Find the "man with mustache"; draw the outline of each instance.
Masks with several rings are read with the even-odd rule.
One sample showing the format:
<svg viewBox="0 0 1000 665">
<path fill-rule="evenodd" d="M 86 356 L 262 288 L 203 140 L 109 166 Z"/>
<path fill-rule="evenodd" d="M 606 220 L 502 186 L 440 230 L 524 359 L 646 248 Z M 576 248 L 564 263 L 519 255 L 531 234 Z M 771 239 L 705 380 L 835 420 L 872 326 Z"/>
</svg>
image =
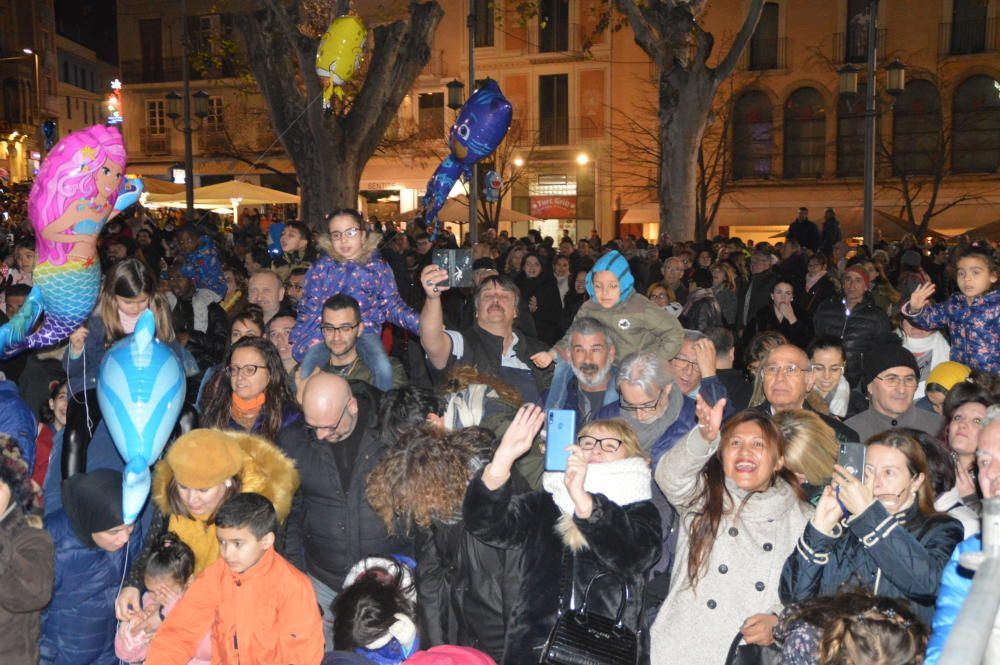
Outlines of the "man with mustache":
<svg viewBox="0 0 1000 665">
<path fill-rule="evenodd" d="M 551 408 L 575 410 L 577 414 L 577 428 L 592 420 L 602 407 L 616 402 L 619 398 L 615 383 L 617 372 L 614 366 L 616 351 L 611 332 L 602 322 L 590 317 L 583 317 L 575 320 L 568 331 L 570 339 L 569 350 L 569 363 L 574 375 L 567 387 L 566 396 L 562 404 L 545 405 Z"/>
<path fill-rule="evenodd" d="M 982 534 L 976 534 L 961 542 L 955 549 L 943 572 L 932 626 L 932 633 L 926 654 L 925 665 L 937 665 L 944 647 L 960 610 L 971 588 L 974 571 L 962 567 L 959 560 L 964 554 L 982 551 Z M 1000 406 L 994 405 L 988 409 L 983 420 L 976 455 L 979 481 L 984 500 L 1000 496 Z M 1000 624 L 995 620 L 993 631 L 994 638 L 1000 631 Z"/>
<path fill-rule="evenodd" d="M 474 291 L 475 322 L 461 331 L 445 330 L 441 294 L 448 290 L 448 274 L 444 269 L 432 264 L 421 270 L 420 282 L 426 294 L 426 300 L 421 312 L 419 328 L 421 344 L 428 357 L 432 380 L 440 386 L 448 369 L 457 364 L 473 365 L 481 372 L 496 377 L 517 389 L 525 402 L 539 403 L 543 392 L 551 382 L 552 367 L 544 370 L 537 367 L 530 359 L 532 355 L 547 350 L 547 345 L 514 329 L 520 298 L 519 290 L 510 278 L 502 275 L 490 275 L 480 282 Z"/>
</svg>

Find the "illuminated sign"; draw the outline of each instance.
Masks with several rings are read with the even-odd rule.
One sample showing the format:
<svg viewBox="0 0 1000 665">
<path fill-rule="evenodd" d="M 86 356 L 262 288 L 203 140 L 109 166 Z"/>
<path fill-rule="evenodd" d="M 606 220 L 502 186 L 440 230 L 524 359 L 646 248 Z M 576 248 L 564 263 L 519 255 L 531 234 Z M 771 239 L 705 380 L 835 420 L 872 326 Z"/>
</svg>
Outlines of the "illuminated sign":
<svg viewBox="0 0 1000 665">
<path fill-rule="evenodd" d="M 122 82 L 118 79 L 111 81 L 111 92 L 106 100 L 107 116 L 107 125 L 113 125 L 121 124 L 124 120 L 122 113 Z"/>
</svg>

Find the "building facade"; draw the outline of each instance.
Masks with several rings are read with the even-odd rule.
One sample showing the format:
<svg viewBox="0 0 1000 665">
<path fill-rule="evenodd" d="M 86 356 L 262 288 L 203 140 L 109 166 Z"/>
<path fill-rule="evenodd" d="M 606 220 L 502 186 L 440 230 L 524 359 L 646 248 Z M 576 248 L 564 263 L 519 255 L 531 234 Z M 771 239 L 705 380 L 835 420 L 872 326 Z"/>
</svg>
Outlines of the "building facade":
<svg viewBox="0 0 1000 665">
<path fill-rule="evenodd" d="M 475 79 L 495 78 L 515 108 L 508 142 L 488 166 L 512 187 L 504 204 L 542 221 L 500 225 L 520 235 L 532 226 L 551 236 L 616 235 L 619 221 L 632 207 L 656 202 L 656 73 L 627 28 L 594 36 L 600 4 L 593 0 L 539 0 L 537 17 L 523 21 L 509 1 L 473 0 L 476 16 Z M 865 0 L 776 0 L 766 3 L 761 21 L 736 73 L 720 88 L 716 121 L 706 141 L 706 154 L 724 150 L 726 193 L 711 231 L 763 237 L 784 228 L 802 205 L 820 219 L 824 208 L 833 207 L 851 232 L 859 224 L 862 193 L 866 20 Z M 939 205 L 955 203 L 933 221 L 947 234 L 1000 218 L 997 168 L 1000 163 L 1000 69 L 997 0 L 881 0 L 879 13 L 880 89 L 885 87 L 884 65 L 895 58 L 907 64 L 907 88 L 896 98 L 880 93 L 880 161 L 876 208 L 887 217 L 899 217 L 906 201 L 896 190 L 903 172 L 921 193 L 910 197 L 918 217 L 933 190 Z M 125 121 L 123 128 L 134 170 L 163 179 L 183 160 L 183 136 L 169 116 L 169 93 L 181 91 L 181 35 L 185 22 L 193 43 L 215 57 L 189 64 L 193 91 L 208 94 L 206 114 L 194 136 L 196 186 L 236 177 L 294 192 L 293 170 L 254 86 L 227 60 L 226 44 L 238 42 L 229 17 L 208 0 L 188 0 L 188 16 L 180 16 L 179 3 L 162 0 L 118 0 L 118 28 Z M 385 219 L 415 208 L 446 147 L 446 134 L 456 114 L 448 106 L 447 83 L 457 79 L 468 89 L 468 0 L 440 0 L 446 12 L 436 34 L 430 61 L 402 104 L 384 149 L 369 162 L 362 177 L 360 207 Z M 703 25 L 715 36 L 717 60 L 740 28 L 749 0 L 712 0 Z M 860 67 L 860 94 L 840 97 L 837 70 L 846 63 Z M 238 11 L 248 3 L 231 2 L 225 10 Z M 655 236 L 654 223 L 641 230 Z"/>
<path fill-rule="evenodd" d="M 56 42 L 54 9 L 52 0 L 0 0 L 0 180 L 16 183 L 30 180 L 36 172 L 49 144 L 57 138 L 58 108 L 56 102 Z M 43 132 L 43 128 L 48 120 L 49 140 Z"/>
<path fill-rule="evenodd" d="M 113 113 L 108 103 L 114 91 L 111 84 L 118 79 L 118 66 L 100 61 L 94 51 L 60 34 L 57 38 L 57 69 L 58 75 L 57 92 L 59 112 L 59 129 L 61 136 L 94 124 L 105 124 Z"/>
<path fill-rule="evenodd" d="M 755 34 L 730 87 L 720 94 L 720 102 L 728 104 L 730 127 L 725 138 L 730 158 L 731 193 L 721 204 L 717 225 L 733 234 L 765 236 L 786 228 L 800 206 L 809 207 L 811 218 L 821 222 L 825 208 L 833 207 L 852 234 L 859 234 L 863 193 L 865 88 L 874 80 L 866 70 L 868 39 L 867 1 L 837 0 L 823 4 L 801 0 L 768 1 Z M 883 0 L 879 3 L 877 39 L 879 66 L 874 81 L 879 95 L 875 205 L 877 226 L 895 237 L 904 231 L 895 220 L 907 218 L 906 206 L 911 206 L 918 221 L 936 195 L 932 229 L 950 235 L 1000 219 L 1000 44 L 998 0 Z M 740 26 L 729 20 L 746 13 L 744 0 L 715 0 L 705 25 L 724 44 Z M 899 95 L 889 94 L 886 67 L 895 59 L 906 66 L 906 85 Z M 839 94 L 838 71 L 847 65 L 859 69 L 858 94 Z"/>
</svg>

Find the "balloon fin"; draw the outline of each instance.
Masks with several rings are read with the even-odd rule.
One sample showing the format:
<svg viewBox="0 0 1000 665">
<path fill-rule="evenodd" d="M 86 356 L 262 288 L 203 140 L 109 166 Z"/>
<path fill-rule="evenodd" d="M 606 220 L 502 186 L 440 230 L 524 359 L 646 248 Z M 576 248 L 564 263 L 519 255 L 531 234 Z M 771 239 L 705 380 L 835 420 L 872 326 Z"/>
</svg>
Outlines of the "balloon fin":
<svg viewBox="0 0 1000 665">
<path fill-rule="evenodd" d="M 123 518 L 123 524 L 131 524 L 136 521 L 149 495 L 151 486 L 151 475 L 149 469 L 149 463 L 143 456 L 136 456 L 128 463 L 123 472 L 122 500 Z"/>
<path fill-rule="evenodd" d="M 38 321 L 44 309 L 42 293 L 39 287 L 35 285 L 30 292 L 18 313 L 0 328 L 0 346 L 5 358 L 8 351 L 13 351 L 12 347 L 19 347 Z"/>
</svg>

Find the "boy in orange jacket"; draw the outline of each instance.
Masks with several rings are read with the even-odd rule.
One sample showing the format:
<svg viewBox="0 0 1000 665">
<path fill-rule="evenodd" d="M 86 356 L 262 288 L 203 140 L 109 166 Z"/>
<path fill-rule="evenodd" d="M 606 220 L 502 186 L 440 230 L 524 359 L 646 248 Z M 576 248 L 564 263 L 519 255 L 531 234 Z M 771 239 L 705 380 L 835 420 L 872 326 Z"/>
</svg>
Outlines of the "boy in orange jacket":
<svg viewBox="0 0 1000 665">
<path fill-rule="evenodd" d="M 204 634 L 212 631 L 212 665 L 285 665 L 319 665 L 325 651 L 321 618 L 316 597 L 309 579 L 273 550 L 278 523 L 274 509 L 269 499 L 257 493 L 242 493 L 234 496 L 219 509 L 215 519 L 221 557 L 199 575 L 156 633 L 149 647 L 146 665 L 185 665 L 193 657 Z"/>
</svg>

